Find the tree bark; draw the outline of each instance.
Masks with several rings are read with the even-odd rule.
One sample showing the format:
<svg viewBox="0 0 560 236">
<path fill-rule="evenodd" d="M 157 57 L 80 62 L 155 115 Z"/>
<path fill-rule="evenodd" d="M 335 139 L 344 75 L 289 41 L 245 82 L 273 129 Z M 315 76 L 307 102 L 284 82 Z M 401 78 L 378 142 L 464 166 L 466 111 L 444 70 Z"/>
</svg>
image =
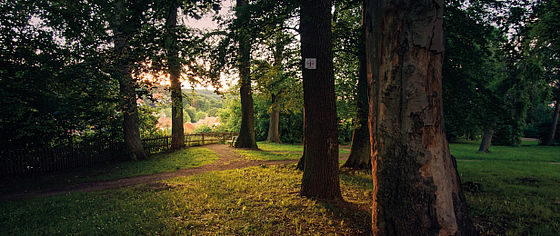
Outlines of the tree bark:
<svg viewBox="0 0 560 236">
<path fill-rule="evenodd" d="M 451 157 L 445 135 L 442 111 L 441 84 L 441 75 L 443 51 L 443 43 L 442 16 L 444 4 L 443 0 L 424 1 L 406 0 L 368 0 L 365 7 L 366 42 L 370 113 L 370 139 L 372 143 L 372 166 L 373 182 L 375 187 L 373 197 L 372 228 L 374 235 L 476 235 L 474 227 L 467 213 L 467 208 L 454 158 Z"/>
<path fill-rule="evenodd" d="M 135 91 L 135 82 L 132 77 L 131 72 L 131 67 L 128 56 L 129 50 L 129 33 L 122 30 L 128 22 L 123 22 L 122 17 L 124 10 L 122 5 L 122 1 L 115 1 L 115 8 L 116 12 L 115 16 L 113 29 L 114 37 L 114 49 L 116 56 L 116 74 L 114 75 L 119 81 L 121 97 L 122 97 L 123 125 L 123 129 L 125 144 L 129 152 L 128 159 L 135 160 L 145 159 L 147 155 L 143 148 L 140 137 L 139 118 L 138 116 L 137 99 Z"/>
<path fill-rule="evenodd" d="M 166 20 L 166 35 L 165 48 L 167 52 L 168 71 L 170 75 L 170 87 L 172 106 L 172 132 L 171 149 L 181 149 L 184 145 L 183 109 L 182 98 L 181 83 L 180 79 L 181 67 L 179 60 L 179 51 L 177 47 L 177 18 L 178 4 L 176 1 L 172 1 L 169 7 L 169 11 Z"/>
<path fill-rule="evenodd" d="M 316 58 L 316 69 L 303 69 L 304 108 L 305 132 L 305 162 L 301 190 L 302 196 L 327 200 L 342 199 L 340 189 L 338 173 L 338 138 L 334 84 L 331 19 L 332 0 L 303 0 L 301 4 L 300 28 L 301 36 L 301 51 L 304 64 L 306 58 Z"/>
<path fill-rule="evenodd" d="M 494 130 L 493 128 L 489 128 L 484 131 L 484 132 L 482 140 L 478 151 L 481 152 L 489 152 L 489 147 L 490 149 L 492 139 L 494 134 Z"/>
<path fill-rule="evenodd" d="M 272 103 L 270 115 L 269 130 L 268 128 L 267 140 L 268 142 L 281 143 L 279 132 L 279 125 L 280 105 L 277 96 L 273 95 L 272 96 Z"/>
<path fill-rule="evenodd" d="M 250 15 L 248 13 L 247 4 L 247 0 L 237 0 L 236 15 L 239 21 L 238 36 L 239 49 L 238 50 L 238 62 L 240 82 L 240 88 L 241 110 L 242 114 L 241 125 L 239 135 L 235 144 L 235 148 L 246 148 L 257 149 L 258 147 L 256 143 L 254 127 L 254 112 L 251 86 L 250 65 L 250 50 L 251 44 L 247 30 L 243 28 L 249 20 Z"/>
<path fill-rule="evenodd" d="M 302 155 L 297 164 L 296 169 L 302 171 L 304 170 L 305 162 L 306 144 L 305 134 L 307 125 L 306 127 L 305 119 L 303 119 L 303 132 L 304 134 L 302 139 L 303 147 L 303 151 Z M 303 117 L 305 117 L 305 108 L 303 111 Z"/>
<path fill-rule="evenodd" d="M 543 144 L 543 145 L 550 146 L 554 144 L 554 143 L 556 132 L 560 110 L 560 103 L 557 101 L 555 105 L 555 107 L 554 114 L 550 131 L 549 136 L 548 134 L 547 138 Z"/>
<path fill-rule="evenodd" d="M 368 100 L 367 76 L 366 61 L 364 39 L 365 41 L 365 32 L 362 26 L 362 40 L 360 40 L 358 52 L 359 66 L 359 70 L 356 101 L 356 118 L 353 131 L 352 142 L 349 158 L 342 167 L 354 169 L 371 169 L 371 147 L 369 138 L 368 115 L 369 109 Z"/>
</svg>

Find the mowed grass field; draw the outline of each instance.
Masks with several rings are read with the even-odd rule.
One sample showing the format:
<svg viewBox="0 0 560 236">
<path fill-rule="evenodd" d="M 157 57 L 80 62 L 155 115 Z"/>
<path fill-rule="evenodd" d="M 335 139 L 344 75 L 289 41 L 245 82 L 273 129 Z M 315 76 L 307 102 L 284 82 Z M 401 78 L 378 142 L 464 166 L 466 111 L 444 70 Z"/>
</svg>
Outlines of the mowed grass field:
<svg viewBox="0 0 560 236">
<path fill-rule="evenodd" d="M 228 235 L 330 235 L 334 234 L 353 235 L 370 234 L 372 185 L 371 173 L 342 170 L 341 175 L 341 185 L 346 204 L 325 203 L 300 197 L 298 193 L 302 172 L 295 170 L 295 165 L 261 166 L 237 170 L 222 171 L 169 179 L 156 184 L 144 184 L 112 190 L 71 194 L 0 203 L 0 235 L 72 234 L 103 235 L 155 234 L 172 235 L 180 234 L 191 235 L 211 234 Z M 520 147 L 492 147 L 490 153 L 477 153 L 478 143 L 450 144 L 451 152 L 456 158 L 471 215 L 477 229 L 484 235 L 560 235 L 560 147 L 542 147 L 532 143 L 525 143 Z M 236 152 L 246 158 L 253 160 L 296 160 L 301 156 L 302 146 L 258 143 L 262 151 Z M 200 158 L 201 154 L 216 155 L 200 146 L 195 155 L 186 150 L 179 154 L 156 157 L 160 166 L 166 166 L 158 171 L 168 171 L 179 168 L 189 168 L 183 159 Z M 117 174 L 106 173 L 93 179 L 106 179 L 158 172 L 145 163 L 119 165 Z M 169 158 L 169 163 L 183 163 L 173 165 L 162 164 Z M 196 166 L 210 163 L 197 161 Z"/>
</svg>

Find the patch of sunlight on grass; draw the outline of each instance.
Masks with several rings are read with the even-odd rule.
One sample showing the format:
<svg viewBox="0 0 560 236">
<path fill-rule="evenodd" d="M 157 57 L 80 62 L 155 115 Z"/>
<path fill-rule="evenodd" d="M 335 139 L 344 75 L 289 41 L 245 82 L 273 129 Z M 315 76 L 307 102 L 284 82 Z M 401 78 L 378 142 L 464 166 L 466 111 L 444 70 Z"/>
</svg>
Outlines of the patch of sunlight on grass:
<svg viewBox="0 0 560 236">
<path fill-rule="evenodd" d="M 294 152 L 303 152 L 303 145 L 299 144 L 282 144 L 266 142 L 258 142 L 257 144 L 260 150 L 272 152 L 275 151 Z"/>
<path fill-rule="evenodd" d="M 173 178 L 157 184 L 146 184 L 114 190 L 85 193 L 79 193 L 21 201 L 0 203 L 0 228 L 6 235 L 49 234 L 95 234 L 118 235 L 122 234 L 205 235 L 209 234 L 228 235 L 274 235 L 278 234 L 291 235 L 358 235 L 371 234 L 371 195 L 372 187 L 366 183 L 368 177 L 361 174 L 347 174 L 342 176 L 341 187 L 345 198 L 350 204 L 341 206 L 336 204 L 320 202 L 298 196 L 302 172 L 296 171 L 294 165 L 288 166 L 254 167 L 245 169 L 213 172 L 187 177 Z"/>
<path fill-rule="evenodd" d="M 234 151 L 247 159 L 251 160 L 266 161 L 292 160 L 299 160 L 300 156 L 302 155 L 298 153 L 284 152 L 262 151 L 256 150 L 236 150 Z"/>
</svg>

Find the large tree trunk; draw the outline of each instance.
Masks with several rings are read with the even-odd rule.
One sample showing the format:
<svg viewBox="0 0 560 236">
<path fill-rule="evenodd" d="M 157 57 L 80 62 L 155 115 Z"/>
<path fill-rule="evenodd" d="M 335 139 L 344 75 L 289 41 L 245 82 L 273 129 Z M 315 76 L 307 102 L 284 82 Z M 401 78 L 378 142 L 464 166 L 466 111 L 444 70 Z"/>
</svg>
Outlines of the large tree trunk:
<svg viewBox="0 0 560 236">
<path fill-rule="evenodd" d="M 358 53 L 359 63 L 359 70 L 356 101 L 356 112 L 355 121 L 352 139 L 352 143 L 349 157 L 343 166 L 344 167 L 355 169 L 371 169 L 371 146 L 369 140 L 368 113 L 369 109 L 367 97 L 368 88 L 367 87 L 367 75 L 365 51 L 364 38 L 365 40 L 365 33 L 362 27 L 362 40 L 360 40 Z"/>
<path fill-rule="evenodd" d="M 549 136 L 548 134 L 547 138 L 543 144 L 549 146 L 554 144 L 554 143 L 558 121 L 558 119 L 560 111 L 560 103 L 557 101 L 555 105 L 555 107 L 554 114 L 550 131 Z"/>
<path fill-rule="evenodd" d="M 239 21 L 241 27 L 238 28 L 239 58 L 238 64 L 239 68 L 240 86 L 241 110 L 242 114 L 241 125 L 239 135 L 235 144 L 235 148 L 249 148 L 256 149 L 258 148 L 256 143 L 254 127 L 254 113 L 251 84 L 250 67 L 250 49 L 251 45 L 248 33 L 243 27 L 249 20 L 250 15 L 248 13 L 247 4 L 247 0 L 237 0 L 237 4 L 236 15 Z"/>
<path fill-rule="evenodd" d="M 494 130 L 493 128 L 489 128 L 484 131 L 484 132 L 482 140 L 478 151 L 481 152 L 489 152 L 489 147 L 490 149 L 492 139 L 494 134 Z"/>
<path fill-rule="evenodd" d="M 372 223 L 374 235 L 472 235 L 477 234 L 467 213 L 467 208 L 455 162 L 450 154 L 444 131 L 441 91 L 441 72 L 443 52 L 443 33 L 442 26 L 443 0 L 426 1 L 406 0 L 368 0 L 365 7 L 366 45 L 368 68 L 368 82 L 370 86 L 370 138 L 372 142 L 372 171 L 374 185 Z"/>
<path fill-rule="evenodd" d="M 279 125 L 280 105 L 277 96 L 273 95 L 272 96 L 272 103 L 270 115 L 270 119 L 268 132 L 267 139 L 268 142 L 281 143 L 279 132 Z"/>
<path fill-rule="evenodd" d="M 165 48 L 167 52 L 167 56 L 168 68 L 170 76 L 170 87 L 172 106 L 172 134 L 171 149 L 181 149 L 184 145 L 183 109 L 182 98 L 181 83 L 180 79 L 181 67 L 179 60 L 179 55 L 177 45 L 177 15 L 178 5 L 176 1 L 172 1 L 169 7 L 169 11 L 166 20 L 166 35 Z"/>
<path fill-rule="evenodd" d="M 301 190 L 303 196 L 322 199 L 342 199 L 340 189 L 338 173 L 338 138 L 334 84 L 332 45 L 331 16 L 332 0 L 303 0 L 301 4 L 301 12 L 300 23 L 302 59 L 311 58 L 316 58 L 316 69 L 303 69 L 304 109 L 305 109 L 304 118 L 306 127 L 304 132 L 305 138 L 305 162 Z"/>
<path fill-rule="evenodd" d="M 122 5 L 122 1 L 115 1 L 115 7 L 116 11 L 113 30 L 114 36 L 114 49 L 116 56 L 116 72 L 115 77 L 119 78 L 120 92 L 122 98 L 123 124 L 123 128 L 125 143 L 129 153 L 129 159 L 135 160 L 144 159 L 148 156 L 147 155 L 143 148 L 140 137 L 139 121 L 137 103 L 137 99 L 135 91 L 135 82 L 132 77 L 131 72 L 131 67 L 128 56 L 129 50 L 129 34 L 122 29 L 126 23 L 121 19 L 121 15 L 124 10 Z"/>
</svg>

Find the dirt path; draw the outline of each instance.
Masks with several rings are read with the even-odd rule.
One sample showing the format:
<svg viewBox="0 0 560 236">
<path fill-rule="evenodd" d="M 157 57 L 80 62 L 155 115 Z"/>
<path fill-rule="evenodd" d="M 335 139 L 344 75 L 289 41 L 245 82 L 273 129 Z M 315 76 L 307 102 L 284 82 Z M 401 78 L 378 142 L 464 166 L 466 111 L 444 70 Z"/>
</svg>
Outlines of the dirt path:
<svg viewBox="0 0 560 236">
<path fill-rule="evenodd" d="M 144 183 L 154 183 L 169 178 L 183 176 L 188 176 L 213 171 L 218 171 L 244 168 L 253 166 L 266 165 L 290 164 L 297 163 L 297 160 L 275 161 L 256 161 L 248 160 L 236 153 L 231 148 L 226 145 L 218 144 L 213 144 L 204 146 L 204 147 L 216 152 L 219 157 L 219 159 L 213 163 L 204 166 L 157 174 L 131 177 L 112 180 L 88 182 L 76 184 L 55 188 L 49 188 L 19 193 L 13 193 L 0 196 L 0 201 L 6 201 L 64 194 L 75 192 L 86 192 L 112 189 L 139 184 Z"/>
</svg>

